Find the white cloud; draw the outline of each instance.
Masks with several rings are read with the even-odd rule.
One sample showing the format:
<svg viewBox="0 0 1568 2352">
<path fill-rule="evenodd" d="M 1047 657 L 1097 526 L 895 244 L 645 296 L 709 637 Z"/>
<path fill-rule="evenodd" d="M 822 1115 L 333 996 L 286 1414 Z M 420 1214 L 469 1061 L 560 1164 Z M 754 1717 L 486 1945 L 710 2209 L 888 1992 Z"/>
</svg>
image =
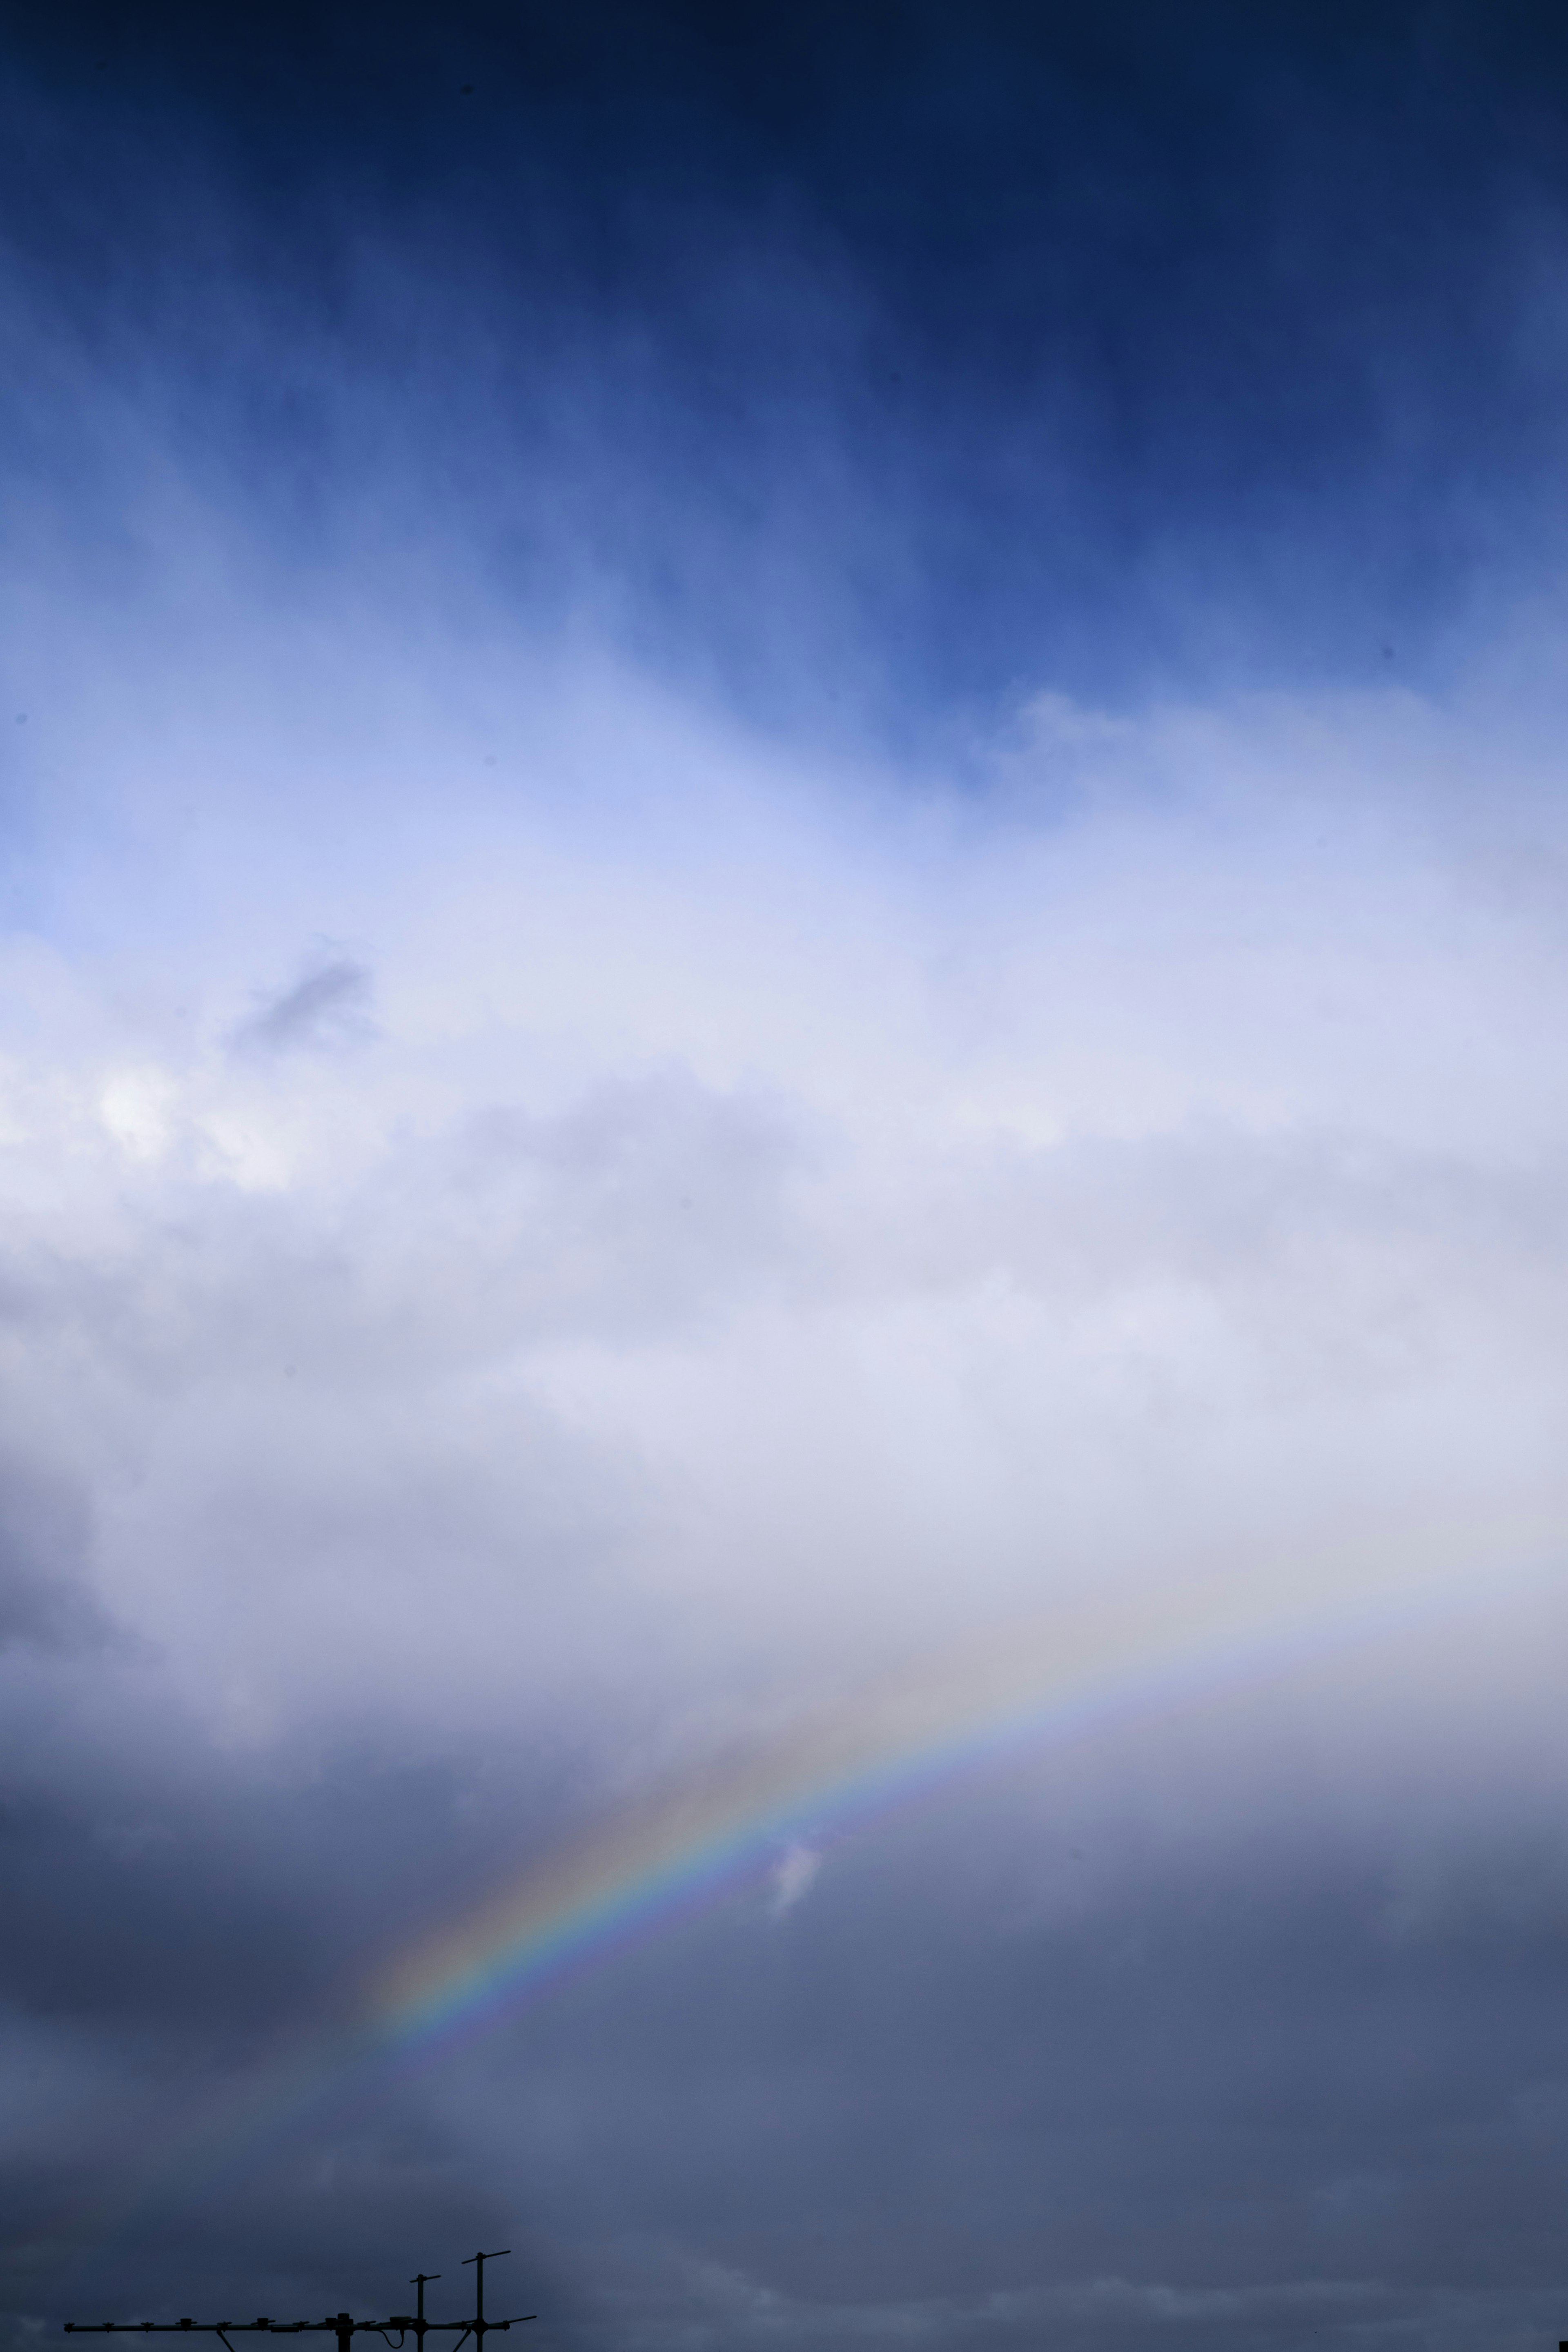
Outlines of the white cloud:
<svg viewBox="0 0 1568 2352">
<path fill-rule="evenodd" d="M 819 1851 L 798 1840 L 792 1842 L 778 1857 L 771 1874 L 769 1914 L 776 1921 L 783 1918 L 803 1900 L 820 1874 L 823 1858 Z"/>
<path fill-rule="evenodd" d="M 1110 1579 L 1129 1609 L 1200 1565 L 1299 1581 L 1333 1548 L 1419 1548 L 1436 1526 L 1488 1575 L 1558 1513 L 1564 1349 L 1563 1099 L 1552 1084 L 1568 944 L 1544 872 L 1562 869 L 1563 834 L 1523 733 L 1516 768 L 1484 702 L 1267 700 L 1109 719 L 1042 699 L 995 752 L 989 794 L 786 758 L 598 660 L 522 667 L 456 639 L 405 660 L 393 622 L 285 625 L 239 611 L 200 676 L 123 657 L 87 717 L 33 690 L 29 741 L 63 776 L 39 915 L 10 940 L 1 1049 L 10 1157 L 4 1379 L 18 1438 L 92 1499 L 99 1586 L 186 1701 L 246 1739 L 395 1706 L 405 1721 L 510 1724 L 530 1710 L 633 1710 L 655 1752 L 752 1704 L 786 1705 Z M 343 1039 L 353 1053 L 230 1051 L 232 1039 Z M 265 682 L 287 670 L 295 690 L 279 719 Z"/>
</svg>

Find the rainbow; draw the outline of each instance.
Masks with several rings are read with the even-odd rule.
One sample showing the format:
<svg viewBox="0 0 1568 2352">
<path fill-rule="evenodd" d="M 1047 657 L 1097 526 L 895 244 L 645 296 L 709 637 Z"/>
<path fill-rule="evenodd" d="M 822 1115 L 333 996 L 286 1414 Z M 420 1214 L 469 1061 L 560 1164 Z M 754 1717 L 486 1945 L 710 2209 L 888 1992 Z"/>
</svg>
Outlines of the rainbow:
<svg viewBox="0 0 1568 2352">
<path fill-rule="evenodd" d="M 136 2199 L 134 2214 L 108 2234 L 119 2242 L 132 2226 L 145 2240 L 153 2216 L 207 2200 L 276 2144 L 321 2116 L 374 2101 L 393 2074 L 418 2066 L 731 1886 L 794 1840 L 819 1839 L 991 1763 L 1132 1717 L 1180 1709 L 1258 1680 L 1302 1670 L 1331 1652 L 1407 1633 L 1423 1619 L 1493 1603 L 1540 1575 L 1533 1566 L 1499 1575 L 1500 1563 L 1541 1560 L 1544 1531 L 1538 1527 L 1469 1532 L 1449 1525 L 1403 1536 L 1397 1547 L 1320 1557 L 1289 1570 L 1173 1578 L 1161 1594 L 1140 1591 L 1134 1608 L 1114 1587 L 1041 1612 L 859 1689 L 838 1704 L 732 1747 L 607 1813 L 466 1917 L 411 1945 L 371 1976 L 348 2030 L 313 2041 L 183 2135 L 180 2153 Z"/>
<path fill-rule="evenodd" d="M 715 1894 L 791 1840 L 821 1837 L 1014 1752 L 1071 1738 L 1130 1714 L 1168 1710 L 1408 1625 L 1418 1617 L 1498 1597 L 1496 1578 L 1478 1579 L 1475 1549 L 1449 1528 L 1400 1544 L 1403 1566 L 1374 1557 L 1337 1556 L 1287 1577 L 1209 1576 L 1138 1596 L 1135 1614 L 1115 1591 L 1030 1617 L 855 1693 L 838 1705 L 714 1757 L 658 1791 L 629 1802 L 463 1919 L 399 1954 L 369 1985 L 365 2024 L 385 2050 L 416 2057 L 482 2030 L 575 1969 L 593 1964 Z M 1497 1557 L 1496 1526 L 1484 1552 Z"/>
</svg>

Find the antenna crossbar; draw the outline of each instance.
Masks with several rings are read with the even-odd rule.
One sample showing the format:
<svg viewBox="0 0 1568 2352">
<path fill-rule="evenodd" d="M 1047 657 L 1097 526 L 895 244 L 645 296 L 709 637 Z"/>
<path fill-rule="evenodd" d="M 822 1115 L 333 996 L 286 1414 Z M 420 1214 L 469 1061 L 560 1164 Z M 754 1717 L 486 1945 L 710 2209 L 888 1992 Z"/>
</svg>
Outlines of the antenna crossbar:
<svg viewBox="0 0 1568 2352">
<path fill-rule="evenodd" d="M 537 2314 L 520 2315 L 504 2320 L 486 2318 L 482 2291 L 484 2263 L 510 2250 L 494 2253 L 479 2253 L 464 2262 L 476 2266 L 476 2304 L 471 2317 L 443 2321 L 426 2317 L 425 2287 L 441 2274 L 418 2273 L 409 2283 L 416 2284 L 416 2309 L 414 2315 L 395 2315 L 384 2319 L 357 2319 L 346 2311 L 319 2320 L 274 2320 L 265 2315 L 249 2322 L 221 2321 L 203 2322 L 188 2316 L 167 2322 L 144 2321 L 64 2322 L 65 2333 L 214 2334 L 233 2352 L 228 2338 L 237 2333 L 334 2334 L 339 2341 L 339 2352 L 350 2352 L 350 2339 L 358 2333 L 377 2333 L 395 2351 L 412 2333 L 421 2352 L 426 2336 L 436 2333 L 456 2334 L 459 2347 L 472 2335 L 480 2352 L 487 2333 L 502 2332 L 537 2318 Z"/>
</svg>

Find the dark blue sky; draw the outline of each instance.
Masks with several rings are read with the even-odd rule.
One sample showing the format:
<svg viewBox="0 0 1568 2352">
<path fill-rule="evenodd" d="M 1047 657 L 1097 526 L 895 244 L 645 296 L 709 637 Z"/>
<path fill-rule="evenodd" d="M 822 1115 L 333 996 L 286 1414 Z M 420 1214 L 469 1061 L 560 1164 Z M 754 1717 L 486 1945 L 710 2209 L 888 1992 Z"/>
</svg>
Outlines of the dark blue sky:
<svg viewBox="0 0 1568 2352">
<path fill-rule="evenodd" d="M 1419 679 L 1444 665 L 1477 597 L 1529 592 L 1552 556 L 1542 512 L 1563 478 L 1563 335 L 1556 285 L 1568 150 L 1568 62 L 1552 10 L 1515 7 L 522 6 L 11 11 L 4 194 L 16 268 L 92 351 L 142 380 L 178 363 L 177 423 L 196 464 L 232 469 L 277 531 L 330 538 L 355 480 L 413 467 L 479 567 L 537 614 L 579 592 L 584 562 L 614 580 L 630 635 L 679 666 L 717 664 L 745 704 L 823 724 L 830 695 L 879 688 L 885 724 L 916 701 L 969 708 L 1037 682 L 1134 698 L 1200 672 L 1261 682 L 1374 680 L 1391 658 Z M 93 420 L 30 415 L 24 367 L 12 443 L 77 487 L 93 475 Z"/>
</svg>

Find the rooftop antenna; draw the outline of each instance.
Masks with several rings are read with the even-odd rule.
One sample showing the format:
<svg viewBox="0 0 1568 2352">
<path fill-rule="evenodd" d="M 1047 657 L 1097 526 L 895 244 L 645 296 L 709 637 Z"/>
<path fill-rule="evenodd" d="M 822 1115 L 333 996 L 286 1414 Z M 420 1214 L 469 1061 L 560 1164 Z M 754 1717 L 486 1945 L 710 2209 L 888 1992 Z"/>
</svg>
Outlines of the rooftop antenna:
<svg viewBox="0 0 1568 2352">
<path fill-rule="evenodd" d="M 276 2321 L 265 2316 L 247 2323 L 225 2320 L 207 2323 L 184 2317 L 173 2322 L 141 2321 L 89 2323 L 65 2322 L 66 2333 L 204 2333 L 216 2335 L 229 2352 L 236 2352 L 228 2338 L 235 2333 L 263 2332 L 281 2334 L 331 2333 L 338 2338 L 338 2352 L 352 2352 L 351 2338 L 357 2333 L 380 2333 L 393 2352 L 400 2352 L 408 2333 L 415 2334 L 417 2352 L 423 2352 L 426 2335 L 443 2331 L 457 2335 L 457 2352 L 471 2335 L 479 2352 L 487 2332 L 502 2332 L 538 2317 L 534 2313 L 503 2320 L 487 2319 L 483 2307 L 483 2263 L 500 2255 L 479 2253 L 464 2263 L 477 2264 L 476 2308 L 472 2318 L 442 2321 L 426 2318 L 424 2288 L 441 2274 L 418 2273 L 410 2283 L 416 2285 L 416 2314 L 395 2315 L 384 2320 L 355 2319 L 348 2311 L 328 2315 L 321 2322 Z"/>
</svg>

